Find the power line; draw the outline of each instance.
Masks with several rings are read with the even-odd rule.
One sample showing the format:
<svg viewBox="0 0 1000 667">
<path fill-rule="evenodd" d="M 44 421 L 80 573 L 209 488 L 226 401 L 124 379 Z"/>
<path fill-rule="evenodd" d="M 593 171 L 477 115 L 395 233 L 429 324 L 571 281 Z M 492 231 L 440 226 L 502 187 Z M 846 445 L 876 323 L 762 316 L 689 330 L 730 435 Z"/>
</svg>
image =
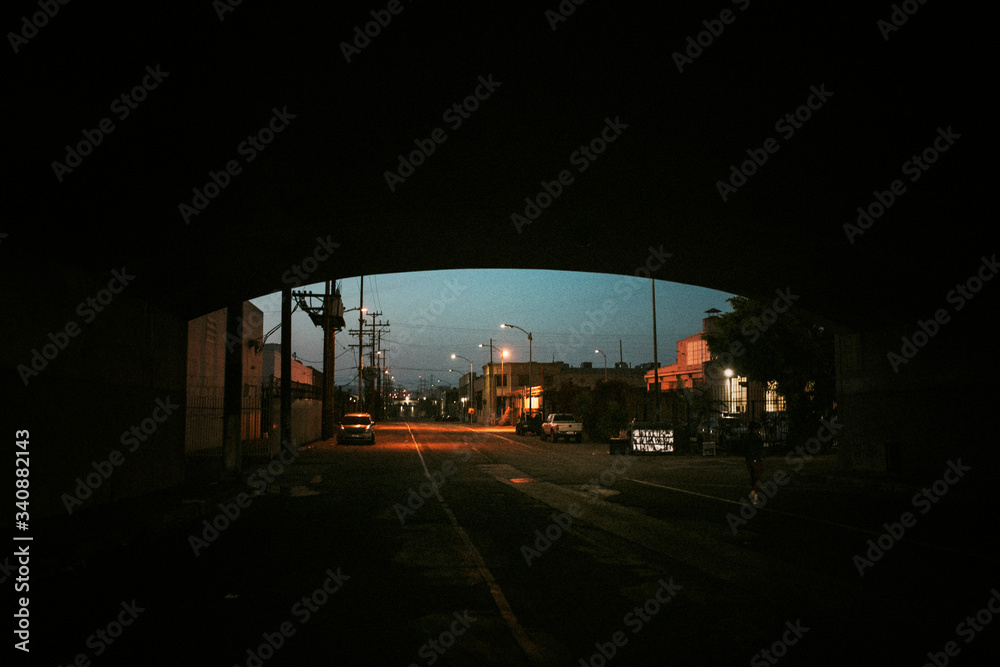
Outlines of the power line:
<svg viewBox="0 0 1000 667">
<path fill-rule="evenodd" d="M 429 372 L 441 372 L 445 373 L 452 369 L 434 368 L 417 368 L 407 367 L 393 366 L 393 371 L 400 370 L 416 371 Z M 465 374 L 468 375 L 467 371 Z"/>
<path fill-rule="evenodd" d="M 378 284 L 377 275 L 372 276 L 372 285 L 375 299 L 375 304 L 376 306 L 375 310 L 380 311 L 382 310 L 381 306 L 380 295 L 378 288 Z"/>
<path fill-rule="evenodd" d="M 293 358 L 300 362 L 305 363 L 311 363 L 322 364 L 322 361 L 318 360 L 309 360 L 298 357 L 293 353 Z M 345 351 L 336 356 L 335 359 L 338 359 L 345 354 L 353 351 L 349 349 L 345 349 Z"/>
<path fill-rule="evenodd" d="M 456 327 L 437 325 L 432 325 L 421 323 L 403 322 L 395 321 L 397 325 L 428 329 L 437 329 L 449 331 L 463 331 L 477 333 L 490 333 L 497 330 L 494 328 L 478 328 Z M 545 336 L 563 336 L 582 335 L 578 332 L 563 332 L 538 330 L 532 333 Z M 644 338 L 649 337 L 645 334 L 626 334 L 618 335 L 608 334 L 608 340 L 623 338 Z"/>
</svg>

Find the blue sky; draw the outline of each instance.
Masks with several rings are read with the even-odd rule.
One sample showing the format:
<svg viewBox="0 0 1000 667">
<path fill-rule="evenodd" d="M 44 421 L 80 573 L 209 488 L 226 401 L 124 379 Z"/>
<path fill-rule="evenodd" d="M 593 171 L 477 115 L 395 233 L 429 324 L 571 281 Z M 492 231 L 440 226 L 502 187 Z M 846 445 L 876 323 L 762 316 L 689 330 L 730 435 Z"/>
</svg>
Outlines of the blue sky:
<svg viewBox="0 0 1000 667">
<path fill-rule="evenodd" d="M 619 341 L 623 360 L 633 366 L 653 360 L 653 333 L 650 279 L 614 275 L 540 270 L 475 269 L 375 275 L 364 278 L 364 306 L 391 325 L 382 339 L 396 384 L 415 390 L 421 376 L 457 386 L 460 373 L 449 373 L 449 368 L 468 373 L 468 361 L 450 359 L 452 353 L 472 359 L 477 374 L 489 360 L 489 349 L 477 347 L 493 340 L 494 347 L 510 350 L 510 361 L 528 361 L 529 354 L 527 335 L 516 329 L 500 329 L 501 322 L 515 325 L 532 333 L 532 358 L 536 361 L 562 361 L 577 367 L 587 360 L 602 368 L 605 358 L 593 351 L 598 348 L 606 353 L 609 367 L 619 360 Z M 675 341 L 700 331 L 704 312 L 713 307 L 728 313 L 727 292 L 657 280 L 656 289 L 659 360 L 662 365 L 675 361 Z M 304 312 L 293 313 L 292 349 L 299 360 L 322 371 L 322 335 Z M 358 339 L 347 335 L 346 329 L 336 335 L 337 360 L 335 372 L 338 385 L 356 381 L 357 351 L 347 347 Z M 263 311 L 265 333 L 280 322 L 280 293 L 251 300 Z M 360 306 L 360 277 L 343 279 L 341 288 L 346 310 Z M 358 311 L 347 313 L 348 328 L 358 328 Z M 322 283 L 301 288 L 322 293 Z M 267 342 L 280 342 L 280 329 Z"/>
</svg>

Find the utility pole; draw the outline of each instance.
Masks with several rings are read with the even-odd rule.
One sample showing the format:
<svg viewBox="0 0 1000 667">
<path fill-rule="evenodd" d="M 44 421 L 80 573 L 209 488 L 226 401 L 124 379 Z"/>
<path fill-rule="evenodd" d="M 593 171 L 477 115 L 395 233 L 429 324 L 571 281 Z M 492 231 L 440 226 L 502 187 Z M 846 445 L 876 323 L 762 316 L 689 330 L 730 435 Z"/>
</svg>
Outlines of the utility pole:
<svg viewBox="0 0 1000 667">
<path fill-rule="evenodd" d="M 381 348 L 381 335 L 385 328 L 389 326 L 389 322 L 376 322 L 376 318 L 382 316 L 381 312 L 372 314 L 372 327 L 371 334 L 372 356 L 372 368 L 376 375 L 372 386 L 373 400 L 373 406 L 377 414 L 379 419 L 384 418 L 381 409 L 384 403 L 381 393 L 382 389 L 382 376 L 385 369 L 384 357 Z"/>
<path fill-rule="evenodd" d="M 383 391 L 383 376 L 386 370 L 385 355 L 381 347 L 381 334 L 384 329 L 380 328 L 389 325 L 385 323 L 376 324 L 373 317 L 372 336 L 372 367 L 375 373 L 373 384 L 373 400 L 374 412 L 373 417 L 380 419 L 384 419 L 384 413 L 385 403 Z M 380 327 L 376 332 L 376 326 Z M 374 363 L 376 359 L 378 363 Z"/>
<path fill-rule="evenodd" d="M 233 479 L 238 478 L 242 468 L 242 415 L 243 359 L 244 349 L 242 333 L 242 322 L 243 306 L 242 301 L 228 305 L 226 312 L 226 348 L 224 360 L 223 423 L 223 457 L 224 471 L 228 478 Z"/>
<path fill-rule="evenodd" d="M 370 366 L 375 374 L 372 379 L 372 386 L 370 390 L 372 394 L 371 406 L 368 411 L 377 415 L 377 385 L 378 387 L 377 376 L 379 369 L 376 360 L 376 344 L 375 340 L 376 328 L 375 319 L 382 313 L 374 313 L 371 319 L 372 323 L 371 334 L 371 361 Z"/>
<path fill-rule="evenodd" d="M 291 336 L 292 292 L 290 287 L 285 287 L 282 292 L 281 313 L 282 317 L 281 338 L 281 369 L 280 400 L 281 448 L 286 449 L 292 448 L 291 397 Z"/>
<path fill-rule="evenodd" d="M 378 374 L 375 381 L 375 394 L 378 398 L 377 408 L 378 419 L 382 419 L 382 408 L 385 407 L 385 401 L 382 396 L 382 332 L 378 331 L 378 341 L 376 349 L 379 351 L 376 354 L 379 360 L 378 367 Z"/>
<path fill-rule="evenodd" d="M 359 347 L 358 355 L 359 361 L 359 399 L 361 403 L 359 410 L 365 411 L 365 406 L 363 376 L 365 367 L 363 363 L 364 355 L 364 350 L 369 344 L 364 341 L 365 336 L 371 336 L 371 349 L 368 367 L 374 371 L 379 371 L 383 370 L 382 366 L 376 362 L 377 352 L 380 345 L 380 336 L 383 328 L 389 326 L 389 322 L 376 322 L 377 318 L 381 316 L 381 312 L 367 313 L 372 319 L 372 325 L 370 329 L 364 326 L 363 319 L 359 318 L 359 328 L 355 330 L 349 330 L 349 335 L 358 335 L 358 343 L 350 345 Z M 377 396 L 381 382 L 373 376 L 371 389 L 372 395 L 371 405 L 366 410 L 370 413 L 378 408 Z"/>
<path fill-rule="evenodd" d="M 331 289 L 331 280 L 326 280 L 325 285 L 323 312 L 324 317 L 323 328 L 324 335 L 323 362 L 324 379 L 323 384 L 323 411 L 321 417 L 321 436 L 325 439 L 334 437 L 335 399 L 335 386 L 334 382 L 335 366 L 335 340 L 337 328 L 333 327 L 334 293 Z M 343 307 L 337 291 L 336 301 L 341 311 Z M 343 325 L 343 316 L 342 311 L 339 316 L 341 328 Z"/>
<path fill-rule="evenodd" d="M 389 326 L 389 322 L 384 322 L 376 325 L 378 329 L 373 335 L 373 349 L 378 351 L 374 354 L 379 361 L 375 367 L 377 374 L 375 393 L 377 397 L 377 402 L 378 418 L 384 419 L 387 412 L 387 389 L 389 382 L 387 376 L 389 366 L 387 358 L 388 349 L 382 349 L 381 340 L 381 336 L 383 332 L 387 332 L 385 328 Z"/>
<path fill-rule="evenodd" d="M 358 411 L 362 413 L 364 408 L 363 399 L 363 341 L 362 334 L 364 326 L 364 322 L 363 317 L 364 313 L 363 298 L 363 291 L 364 279 L 361 275 L 360 284 L 359 315 L 358 342 L 359 351 L 358 364 Z"/>
<path fill-rule="evenodd" d="M 322 438 L 332 438 L 334 434 L 334 404 L 335 390 L 334 377 L 336 356 L 334 347 L 336 332 L 345 326 L 343 306 L 339 287 L 331 289 L 331 281 L 326 281 L 324 295 L 307 292 L 294 292 L 293 294 L 300 308 L 308 314 L 314 324 L 322 329 L 324 333 L 323 363 L 324 367 L 322 424 L 321 432 Z M 317 306 L 312 299 L 319 301 Z"/>
<path fill-rule="evenodd" d="M 660 421 L 660 384 L 658 376 L 658 349 L 657 340 L 656 317 L 655 292 L 655 279 L 651 279 L 652 287 L 653 330 L 654 342 L 654 367 L 655 389 L 655 421 Z"/>
<path fill-rule="evenodd" d="M 532 408 L 531 394 L 533 393 L 533 385 L 532 383 L 533 379 L 532 372 L 533 368 L 532 351 L 532 334 L 528 331 L 529 353 L 529 385 L 528 392 L 529 396 L 528 401 L 528 414 L 530 416 L 535 414 Z"/>
<path fill-rule="evenodd" d="M 490 415 L 488 423 L 491 425 L 496 421 L 496 383 L 493 362 L 493 340 L 491 336 L 490 341 L 490 357 L 489 372 L 490 392 L 489 394 L 490 406 L 489 405 Z"/>
<path fill-rule="evenodd" d="M 326 279 L 324 287 L 323 312 L 323 369 L 324 373 L 323 382 L 323 407 L 321 415 L 321 435 L 323 439 L 333 438 L 333 381 L 335 358 L 333 341 L 335 334 L 331 326 L 331 288 L 330 281 Z"/>
</svg>

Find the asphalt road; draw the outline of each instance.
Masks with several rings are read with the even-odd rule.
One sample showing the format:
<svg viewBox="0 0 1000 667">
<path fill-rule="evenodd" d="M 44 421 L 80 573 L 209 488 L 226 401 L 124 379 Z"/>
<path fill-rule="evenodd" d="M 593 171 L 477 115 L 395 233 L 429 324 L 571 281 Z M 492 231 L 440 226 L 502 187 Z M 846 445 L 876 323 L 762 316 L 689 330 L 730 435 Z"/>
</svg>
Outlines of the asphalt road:
<svg viewBox="0 0 1000 667">
<path fill-rule="evenodd" d="M 754 513 L 741 499 L 749 488 L 745 464 L 738 457 L 679 455 L 610 456 L 606 444 L 545 442 L 504 429 L 471 429 L 461 424 L 379 423 L 376 446 L 340 446 L 325 441 L 301 450 L 290 465 L 272 465 L 269 483 L 209 514 L 123 547 L 84 568 L 37 574 L 32 658 L 41 664 L 350 665 L 604 665 L 933 664 L 980 664 L 997 650 L 1000 628 L 989 605 L 1000 612 L 1000 574 L 994 549 L 995 521 L 979 493 L 989 482 L 969 461 L 941 461 L 942 478 L 926 481 L 927 494 L 895 493 L 824 483 L 812 474 L 830 459 L 768 458 L 771 499 Z"/>
</svg>

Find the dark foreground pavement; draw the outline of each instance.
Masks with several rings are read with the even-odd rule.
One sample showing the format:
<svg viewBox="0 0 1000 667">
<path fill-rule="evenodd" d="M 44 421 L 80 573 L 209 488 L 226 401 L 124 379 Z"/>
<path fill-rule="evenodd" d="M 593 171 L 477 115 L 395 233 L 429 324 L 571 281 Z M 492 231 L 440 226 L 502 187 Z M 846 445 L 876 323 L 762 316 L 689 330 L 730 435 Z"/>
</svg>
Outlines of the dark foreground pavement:
<svg viewBox="0 0 1000 667">
<path fill-rule="evenodd" d="M 609 456 L 606 444 L 544 443 L 503 430 L 469 429 L 458 424 L 380 424 L 375 447 L 339 447 L 328 441 L 300 450 L 290 465 L 272 465 L 269 485 L 209 487 L 76 514 L 40 529 L 32 546 L 32 664 L 359 665 L 553 665 L 984 664 L 1000 643 L 1000 571 L 992 544 L 996 522 L 982 492 L 992 480 L 970 459 L 941 461 L 941 477 L 883 489 L 836 480 L 831 457 L 768 459 L 769 501 L 758 510 L 740 502 L 748 482 L 742 459 L 725 456 Z"/>
</svg>

